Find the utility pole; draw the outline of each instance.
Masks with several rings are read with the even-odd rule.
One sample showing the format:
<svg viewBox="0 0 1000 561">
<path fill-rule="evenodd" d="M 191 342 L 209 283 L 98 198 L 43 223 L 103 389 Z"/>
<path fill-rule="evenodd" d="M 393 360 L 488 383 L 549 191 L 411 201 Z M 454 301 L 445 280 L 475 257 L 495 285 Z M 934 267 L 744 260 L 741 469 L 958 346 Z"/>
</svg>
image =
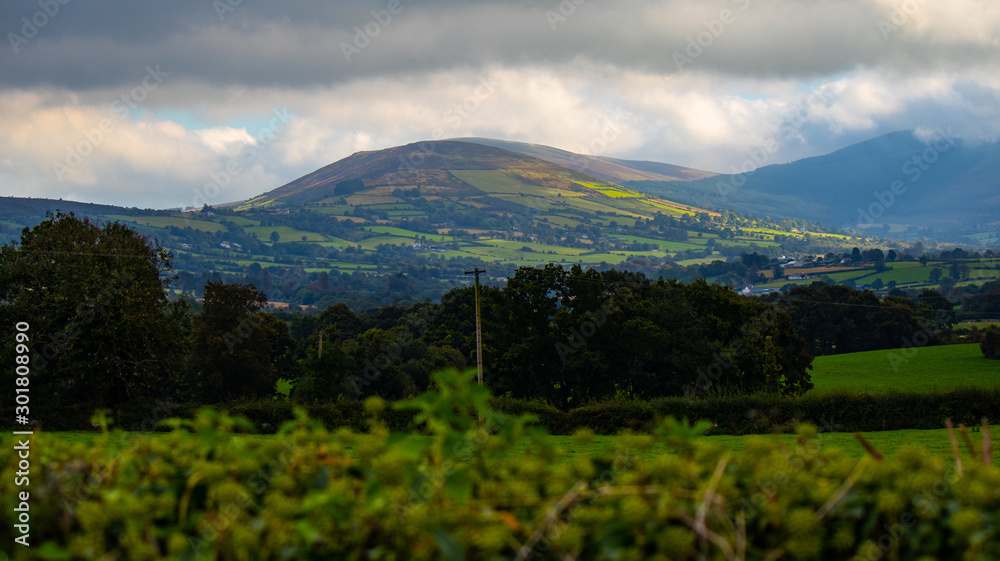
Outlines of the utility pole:
<svg viewBox="0 0 1000 561">
<path fill-rule="evenodd" d="M 478 381 L 479 385 L 483 385 L 482 347 L 482 339 L 480 303 L 479 292 L 479 274 L 487 272 L 476 268 L 472 271 L 465 271 L 465 274 L 475 274 L 475 297 L 476 319 L 476 334 L 477 356 L 477 363 Z"/>
</svg>

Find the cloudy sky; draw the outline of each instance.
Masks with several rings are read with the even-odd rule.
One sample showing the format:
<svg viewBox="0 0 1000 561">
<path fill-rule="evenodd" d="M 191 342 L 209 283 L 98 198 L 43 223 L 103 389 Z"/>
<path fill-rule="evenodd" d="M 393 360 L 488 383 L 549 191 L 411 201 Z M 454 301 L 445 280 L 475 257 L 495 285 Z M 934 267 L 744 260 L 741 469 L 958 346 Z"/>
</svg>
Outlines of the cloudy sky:
<svg viewBox="0 0 1000 561">
<path fill-rule="evenodd" d="M 1000 4 L 992 0 L 556 0 L 521 1 L 391 0 L 322 2 L 318 0 L 174 0 L 167 2 L 124 0 L 5 0 L 0 6 L 5 43 L 0 46 L 0 195 L 32 196 L 158 208 L 240 200 L 260 194 L 357 151 L 383 148 L 425 139 L 482 136 L 544 144 L 584 153 L 660 161 L 722 172 L 737 168 L 753 154 L 766 165 L 817 155 L 897 129 L 946 130 L 969 139 L 996 139 L 1000 126 Z"/>
</svg>

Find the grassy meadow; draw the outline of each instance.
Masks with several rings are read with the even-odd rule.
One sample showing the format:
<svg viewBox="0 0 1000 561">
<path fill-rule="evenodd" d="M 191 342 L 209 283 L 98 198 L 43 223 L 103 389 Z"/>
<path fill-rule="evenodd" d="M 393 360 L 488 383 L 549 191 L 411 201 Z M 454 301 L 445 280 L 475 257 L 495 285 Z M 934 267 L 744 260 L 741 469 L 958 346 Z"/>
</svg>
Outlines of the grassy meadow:
<svg viewBox="0 0 1000 561">
<path fill-rule="evenodd" d="M 874 351 L 819 357 L 814 360 L 812 378 L 815 387 L 812 392 L 843 391 L 875 392 L 893 390 L 913 392 L 946 391 L 962 387 L 977 386 L 992 386 L 1000 384 L 1000 361 L 984 359 L 978 344 L 931 347 Z"/>
</svg>

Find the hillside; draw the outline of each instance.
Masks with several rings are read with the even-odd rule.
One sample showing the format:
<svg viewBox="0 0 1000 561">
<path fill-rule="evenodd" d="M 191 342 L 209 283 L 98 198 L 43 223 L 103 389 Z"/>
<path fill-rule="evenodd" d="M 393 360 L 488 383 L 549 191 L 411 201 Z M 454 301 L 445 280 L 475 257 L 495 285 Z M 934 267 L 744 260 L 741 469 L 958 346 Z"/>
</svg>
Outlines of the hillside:
<svg viewBox="0 0 1000 561">
<path fill-rule="evenodd" d="M 567 218 L 580 215 L 602 214 L 630 218 L 646 217 L 664 211 L 680 214 L 707 211 L 649 197 L 596 176 L 525 154 L 477 143 L 453 141 L 428 141 L 383 150 L 357 153 L 246 202 L 241 208 L 272 208 L 286 206 L 341 204 L 366 206 L 376 204 L 400 204 L 415 197 L 443 199 L 489 212 L 527 214 Z"/>
<path fill-rule="evenodd" d="M 604 180 L 618 183 L 630 181 L 688 181 L 713 177 L 717 173 L 658 162 L 625 160 L 599 156 L 584 155 L 542 145 L 482 138 L 459 138 L 455 140 L 500 148 L 538 158 L 559 165 L 568 167 L 594 176 Z"/>
<path fill-rule="evenodd" d="M 735 284 L 744 282 L 738 263 L 724 263 L 727 259 L 755 251 L 771 255 L 849 251 L 853 247 L 887 246 L 882 242 L 830 233 L 802 222 L 780 223 L 755 217 L 710 211 L 646 193 L 565 166 L 511 150 L 462 141 L 436 141 L 358 153 L 242 203 L 186 212 L 131 209 L 56 201 L 17 199 L 4 204 L 0 232 L 6 241 L 18 238 L 21 228 L 39 223 L 47 210 L 73 211 L 95 219 L 124 221 L 174 251 L 180 290 L 197 291 L 207 278 L 228 278 L 265 285 L 272 300 L 311 305 L 348 299 L 358 307 L 437 298 L 450 287 L 469 281 L 463 271 L 486 266 L 497 283 L 520 267 L 558 263 L 607 268 L 629 262 L 631 268 L 655 276 L 698 276 Z M 621 162 L 617 174 L 629 166 L 648 174 L 670 171 L 651 163 Z"/>
<path fill-rule="evenodd" d="M 628 182 L 629 187 L 694 204 L 727 208 L 775 217 L 802 219 L 851 228 L 887 227 L 898 234 L 924 229 L 938 235 L 957 229 L 966 233 L 996 230 L 1000 225 L 1000 143 L 973 144 L 957 139 L 937 139 L 928 143 L 918 139 L 911 131 L 900 131 L 852 145 L 826 155 L 808 158 L 791 163 L 765 166 L 743 176 L 722 175 L 708 179 L 685 182 Z"/>
</svg>

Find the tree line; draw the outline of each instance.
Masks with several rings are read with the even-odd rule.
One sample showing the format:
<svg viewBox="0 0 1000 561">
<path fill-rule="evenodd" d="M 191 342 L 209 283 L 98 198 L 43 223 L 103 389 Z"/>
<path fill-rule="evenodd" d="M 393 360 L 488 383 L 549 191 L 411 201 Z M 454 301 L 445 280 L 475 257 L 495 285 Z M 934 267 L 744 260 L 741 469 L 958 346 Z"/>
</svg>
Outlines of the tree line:
<svg viewBox="0 0 1000 561">
<path fill-rule="evenodd" d="M 248 398 L 275 398 L 278 379 L 291 381 L 290 398 L 303 403 L 375 395 L 394 401 L 432 388 L 431 373 L 445 367 L 463 368 L 476 363 L 474 289 L 453 288 L 436 303 L 399 304 L 357 312 L 340 302 L 312 315 L 267 311 L 267 295 L 254 285 L 207 281 L 203 301 L 168 300 L 166 289 L 173 279 L 170 252 L 118 222 L 99 224 L 70 215 L 54 215 L 32 229 L 24 229 L 20 242 L 0 247 L 0 325 L 31 324 L 32 407 L 51 412 L 65 406 L 114 409 L 164 398 L 179 403 L 213 404 Z M 954 310 L 942 295 L 928 291 L 915 300 L 900 296 L 880 300 L 872 294 L 838 286 L 802 286 L 772 300 L 744 298 L 728 287 L 702 281 L 653 280 L 642 273 L 616 270 L 599 271 L 556 265 L 517 269 L 504 286 L 481 287 L 485 381 L 497 395 L 540 400 L 564 409 L 612 397 L 635 398 L 757 392 L 798 395 L 812 387 L 809 374 L 813 355 L 900 347 L 899 339 L 938 329 L 954 319 Z M 0 360 L 12 365 L 13 344 L 0 346 Z"/>
</svg>

